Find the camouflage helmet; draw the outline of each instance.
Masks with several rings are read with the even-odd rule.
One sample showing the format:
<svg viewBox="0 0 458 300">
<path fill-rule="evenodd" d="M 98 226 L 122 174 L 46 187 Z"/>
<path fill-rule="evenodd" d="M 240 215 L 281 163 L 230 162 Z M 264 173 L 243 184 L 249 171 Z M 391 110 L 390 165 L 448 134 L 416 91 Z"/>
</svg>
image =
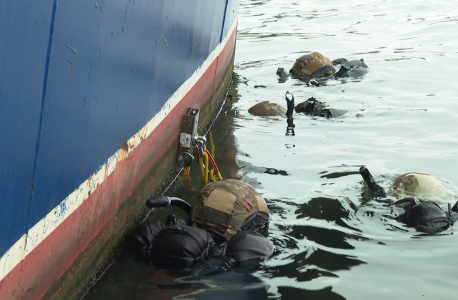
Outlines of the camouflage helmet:
<svg viewBox="0 0 458 300">
<path fill-rule="evenodd" d="M 191 217 L 192 225 L 212 230 L 224 238 L 229 239 L 234 235 L 241 230 L 264 228 L 267 224 L 269 220 L 269 215 L 267 205 L 264 199 L 253 187 L 246 183 L 237 180 L 228 179 L 207 184 L 199 194 L 194 206 Z"/>
<path fill-rule="evenodd" d="M 436 178 L 429 174 L 413 172 L 402 175 L 396 178 L 393 183 L 393 191 L 397 194 L 403 197 L 416 197 L 433 201 L 440 205 L 454 202 L 454 194 L 448 189 Z"/>
<path fill-rule="evenodd" d="M 251 114 L 255 116 L 270 116 L 285 115 L 286 113 L 286 109 L 282 106 L 275 103 L 269 102 L 271 101 L 263 101 L 259 103 L 258 103 L 251 107 L 248 111 Z"/>
<path fill-rule="evenodd" d="M 317 52 L 312 52 L 312 53 L 304 55 L 298 58 L 291 69 L 290 68 L 290 73 L 294 76 L 301 78 L 314 77 L 321 77 L 329 75 L 334 73 L 335 71 L 331 61 L 323 55 Z"/>
</svg>

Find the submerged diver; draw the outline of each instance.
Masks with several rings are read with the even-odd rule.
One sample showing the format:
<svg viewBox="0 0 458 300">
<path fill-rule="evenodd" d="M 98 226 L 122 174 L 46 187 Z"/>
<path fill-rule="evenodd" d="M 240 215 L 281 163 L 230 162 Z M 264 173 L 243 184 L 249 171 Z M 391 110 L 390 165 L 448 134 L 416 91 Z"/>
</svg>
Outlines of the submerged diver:
<svg viewBox="0 0 458 300">
<path fill-rule="evenodd" d="M 395 202 L 394 205 L 406 209 L 403 213 L 396 217 L 396 221 L 403 223 L 409 227 L 412 227 L 420 231 L 428 233 L 436 233 L 445 230 L 453 225 L 458 218 L 458 202 L 452 207 L 449 202 L 447 211 L 445 211 L 434 201 L 422 199 L 415 197 L 408 197 Z M 378 185 L 366 167 L 362 166 L 359 171 L 364 180 L 369 188 L 373 193 L 374 197 L 379 198 L 386 198 L 386 193 L 382 187 Z M 395 189 L 401 186 L 399 182 L 408 175 L 416 176 L 416 174 L 425 175 L 428 174 L 416 173 L 410 173 L 399 176 L 394 185 Z M 409 183 L 413 184 L 411 179 Z"/>
<path fill-rule="evenodd" d="M 213 182 L 204 187 L 197 197 L 196 201 L 192 206 L 184 200 L 174 197 L 161 196 L 149 199 L 145 204 L 151 208 L 157 207 L 178 206 L 188 214 L 188 220 L 177 220 L 173 214 L 169 216 L 165 225 L 157 220 L 150 220 L 141 224 L 129 235 L 127 245 L 129 250 L 140 254 L 149 255 L 154 259 L 163 259 L 173 262 L 179 262 L 190 263 L 210 257 L 227 257 L 229 262 L 236 263 L 241 262 L 254 258 L 269 258 L 273 252 L 273 245 L 266 237 L 268 233 L 269 215 L 267 205 L 264 199 L 253 187 L 243 182 L 229 179 Z"/>
</svg>

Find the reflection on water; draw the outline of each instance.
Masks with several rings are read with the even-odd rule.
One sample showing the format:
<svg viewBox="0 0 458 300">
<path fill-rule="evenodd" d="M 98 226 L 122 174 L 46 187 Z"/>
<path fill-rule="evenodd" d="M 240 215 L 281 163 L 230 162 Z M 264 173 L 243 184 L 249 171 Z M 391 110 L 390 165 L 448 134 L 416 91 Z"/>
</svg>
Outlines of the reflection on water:
<svg viewBox="0 0 458 300">
<path fill-rule="evenodd" d="M 425 235 L 396 222 L 395 217 L 403 211 L 391 204 L 399 198 L 389 190 L 395 177 L 408 172 L 423 172 L 431 174 L 455 194 L 458 178 L 455 168 L 458 152 L 458 133 L 454 128 L 458 107 L 455 76 L 458 72 L 458 15 L 454 3 L 443 0 L 418 2 L 404 1 L 325 1 L 267 0 L 259 1 L 241 0 L 235 65 L 234 84 L 224 110 L 213 128 L 214 156 L 224 178 L 235 178 L 250 183 L 265 197 L 271 214 L 270 237 L 276 247 L 274 257 L 260 264 L 230 267 L 224 261 L 212 260 L 186 269 L 159 267 L 147 262 L 138 262 L 124 252 L 85 299 L 330 299 L 448 299 L 455 293 L 456 253 L 458 242 L 453 227 L 439 235 Z M 290 78 L 281 81 L 276 74 L 278 68 L 290 69 L 297 57 L 316 50 L 330 58 L 363 59 L 371 70 L 361 78 L 330 79 L 322 82 L 318 86 Z M 329 119 L 294 113 L 294 127 L 290 126 L 285 117 L 253 117 L 247 110 L 256 103 L 267 100 L 286 106 L 285 91 L 293 93 L 297 104 L 314 96 L 334 108 L 347 111 L 341 118 Z M 374 198 L 357 171 L 363 165 L 368 166 L 377 181 L 388 193 L 387 199 Z M 168 193 L 192 201 L 200 187 L 198 171 L 195 167 L 191 174 L 192 189 L 184 183 Z"/>
</svg>

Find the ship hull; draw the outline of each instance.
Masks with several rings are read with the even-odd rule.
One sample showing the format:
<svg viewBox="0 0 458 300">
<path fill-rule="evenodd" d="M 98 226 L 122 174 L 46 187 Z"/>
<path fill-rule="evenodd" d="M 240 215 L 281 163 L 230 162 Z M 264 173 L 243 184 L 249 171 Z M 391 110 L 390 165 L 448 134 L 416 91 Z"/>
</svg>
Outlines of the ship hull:
<svg viewBox="0 0 458 300">
<path fill-rule="evenodd" d="M 189 5 L 176 1 L 153 1 L 147 4 L 129 1 L 87 3 L 86 10 L 71 2 L 50 1 L 47 16 L 43 8 L 23 7 L 9 8 L 30 17 L 42 23 L 49 19 L 46 35 L 41 36 L 43 52 L 34 54 L 34 77 L 25 76 L 21 88 L 29 90 L 18 92 L 16 85 L 22 74 L 13 68 L 24 68 L 21 53 L 13 53 L 23 42 L 9 48 L 4 46 L 6 42 L 14 43 L 14 35 L 2 37 L 1 54 L 10 52 L 17 62 L 2 63 L 4 68 L 11 70 L 10 74 L 1 73 L 2 84 L 10 87 L 1 91 L 2 124 L 1 157 L 5 172 L 1 173 L 2 212 L 1 225 L 9 230 L 0 236 L 0 299 L 71 299 L 79 296 L 99 272 L 105 268 L 122 243 L 123 238 L 142 212 L 144 201 L 160 189 L 175 165 L 182 116 L 188 107 L 199 108 L 201 128 L 209 122 L 223 98 L 232 73 L 237 23 L 237 1 L 198 1 Z M 25 27 L 22 33 L 30 35 L 35 31 Z M 17 104 L 5 102 L 14 97 Z"/>
</svg>

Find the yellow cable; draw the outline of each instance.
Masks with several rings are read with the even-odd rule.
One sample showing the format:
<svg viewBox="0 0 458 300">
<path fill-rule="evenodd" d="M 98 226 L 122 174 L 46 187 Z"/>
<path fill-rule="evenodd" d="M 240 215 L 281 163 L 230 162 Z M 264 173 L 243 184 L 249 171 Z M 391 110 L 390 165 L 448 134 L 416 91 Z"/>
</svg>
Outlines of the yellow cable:
<svg viewBox="0 0 458 300">
<path fill-rule="evenodd" d="M 199 163 L 201 174 L 202 182 L 204 182 L 205 176 L 204 171 L 205 173 L 203 163 L 203 157 L 200 157 Z"/>
<path fill-rule="evenodd" d="M 213 156 L 214 159 L 215 157 L 215 147 L 212 136 L 212 128 L 209 132 L 209 139 L 211 146 L 211 151 L 210 151 L 212 156 Z"/>
<path fill-rule="evenodd" d="M 186 179 L 187 175 L 186 177 L 186 172 L 187 168 L 185 168 L 183 174 L 183 180 L 186 181 L 187 177 Z"/>
<path fill-rule="evenodd" d="M 211 169 L 213 170 L 209 170 L 209 173 L 210 179 L 212 182 L 215 181 L 215 173 L 214 175 L 215 169 Z"/>
</svg>

